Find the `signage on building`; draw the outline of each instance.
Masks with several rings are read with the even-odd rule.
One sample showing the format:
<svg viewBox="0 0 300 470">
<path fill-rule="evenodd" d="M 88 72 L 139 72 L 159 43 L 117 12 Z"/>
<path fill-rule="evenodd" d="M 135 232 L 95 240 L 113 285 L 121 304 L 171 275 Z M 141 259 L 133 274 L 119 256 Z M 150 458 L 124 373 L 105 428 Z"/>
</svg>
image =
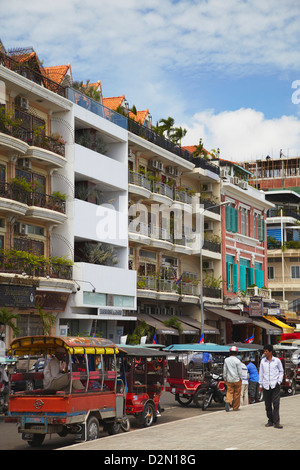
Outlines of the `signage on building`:
<svg viewBox="0 0 300 470">
<path fill-rule="evenodd" d="M 125 312 L 123 310 L 109 309 L 100 309 L 99 307 L 98 311 L 98 315 L 118 315 L 125 316 Z"/>
<path fill-rule="evenodd" d="M 0 290 L 1 306 L 6 307 L 34 308 L 35 308 L 35 300 L 36 288 L 34 287 L 23 286 L 7 285 L 0 285 Z"/>
<path fill-rule="evenodd" d="M 261 297 L 252 297 L 250 298 L 249 309 L 249 316 L 251 317 L 253 316 L 258 317 L 262 317 L 264 309 L 263 308 L 263 302 Z"/>
<path fill-rule="evenodd" d="M 53 292 L 45 291 L 37 291 L 35 296 L 35 300 L 36 306 L 46 310 L 59 311 L 64 311 L 69 297 L 68 293 Z"/>
</svg>

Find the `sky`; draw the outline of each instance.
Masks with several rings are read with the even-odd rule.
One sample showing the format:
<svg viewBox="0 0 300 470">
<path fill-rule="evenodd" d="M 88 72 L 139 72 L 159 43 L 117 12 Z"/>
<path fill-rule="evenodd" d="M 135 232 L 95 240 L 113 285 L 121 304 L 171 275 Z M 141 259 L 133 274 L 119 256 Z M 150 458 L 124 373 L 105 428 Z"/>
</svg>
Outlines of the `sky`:
<svg viewBox="0 0 300 470">
<path fill-rule="evenodd" d="M 237 161 L 252 160 L 268 156 L 279 157 L 280 148 L 285 156 L 300 156 L 300 2 L 296 0 L 87 0 L 70 0 L 45 2 L 38 0 L 0 0 L 0 37 L 6 49 L 32 46 L 45 66 L 71 63 L 73 79 L 94 82 L 101 80 L 104 97 L 125 95 L 130 107 L 135 105 L 138 110 L 149 109 L 154 124 L 162 118 L 174 117 L 176 127 L 182 126 L 188 131 L 181 145 L 197 145 L 201 137 L 207 150 L 219 148 L 221 158 Z"/>
</svg>

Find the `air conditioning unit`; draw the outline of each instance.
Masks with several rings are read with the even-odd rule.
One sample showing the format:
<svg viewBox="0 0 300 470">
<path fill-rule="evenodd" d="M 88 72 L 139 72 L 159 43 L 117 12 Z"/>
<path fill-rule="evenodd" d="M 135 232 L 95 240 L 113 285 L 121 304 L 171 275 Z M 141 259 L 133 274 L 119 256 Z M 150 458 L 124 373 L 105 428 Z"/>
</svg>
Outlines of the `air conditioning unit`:
<svg viewBox="0 0 300 470">
<path fill-rule="evenodd" d="M 236 185 L 240 185 L 239 184 L 240 181 L 238 177 L 234 177 L 233 179 L 233 183 Z"/>
<path fill-rule="evenodd" d="M 248 185 L 247 181 L 245 181 L 241 180 L 239 185 L 240 185 L 241 188 L 245 190 L 248 189 Z"/>
<path fill-rule="evenodd" d="M 203 269 L 213 269 L 214 267 L 214 262 L 212 261 L 205 261 L 202 263 Z"/>
<path fill-rule="evenodd" d="M 30 159 L 26 158 L 23 158 L 18 160 L 18 167 L 24 169 L 31 169 L 31 163 Z"/>
<path fill-rule="evenodd" d="M 220 172 L 221 179 L 222 178 L 228 178 L 229 174 L 229 170 L 225 168 L 222 168 Z"/>
<path fill-rule="evenodd" d="M 15 105 L 23 109 L 28 110 L 29 108 L 29 100 L 23 97 L 19 96 L 17 96 L 15 100 Z"/>
<path fill-rule="evenodd" d="M 204 231 L 212 231 L 214 227 L 214 226 L 213 222 L 204 222 Z"/>
<path fill-rule="evenodd" d="M 210 183 L 208 184 L 203 184 L 201 187 L 201 192 L 212 192 L 212 184 Z"/>
<path fill-rule="evenodd" d="M 159 162 L 156 160 L 150 160 L 149 162 L 149 166 L 150 166 L 154 168 L 158 168 Z"/>
<path fill-rule="evenodd" d="M 28 235 L 28 225 L 24 223 L 17 223 L 15 226 L 15 232 L 21 235 Z"/>
</svg>

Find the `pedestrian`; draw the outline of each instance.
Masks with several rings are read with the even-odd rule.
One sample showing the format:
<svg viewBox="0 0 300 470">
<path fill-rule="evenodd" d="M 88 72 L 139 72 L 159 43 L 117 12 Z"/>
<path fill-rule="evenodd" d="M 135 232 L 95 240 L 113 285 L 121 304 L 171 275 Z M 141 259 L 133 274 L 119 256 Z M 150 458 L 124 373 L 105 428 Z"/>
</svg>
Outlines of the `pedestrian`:
<svg viewBox="0 0 300 470">
<path fill-rule="evenodd" d="M 223 377 L 226 383 L 227 389 L 225 407 L 225 409 L 228 413 L 231 404 L 234 412 L 235 411 L 239 410 L 242 384 L 242 363 L 236 356 L 238 352 L 238 348 L 235 346 L 230 347 L 230 356 L 226 358 L 224 362 L 223 373 Z"/>
<path fill-rule="evenodd" d="M 246 357 L 245 359 L 245 363 L 247 367 L 249 375 L 249 379 L 248 390 L 249 400 L 250 404 L 254 404 L 254 403 L 259 401 L 259 376 L 258 371 L 255 365 L 250 359 L 250 357 Z"/>
<path fill-rule="evenodd" d="M 273 356 L 273 345 L 266 345 L 264 348 L 264 356 L 261 361 L 259 371 L 259 382 L 260 386 L 259 391 L 263 390 L 263 394 L 265 403 L 265 407 L 268 420 L 266 427 L 270 427 L 273 426 L 278 429 L 282 429 L 283 426 L 280 423 L 279 409 L 280 405 L 280 385 L 283 379 L 284 372 L 281 361 L 276 357 Z"/>
<path fill-rule="evenodd" d="M 249 404 L 248 392 L 249 376 L 248 370 L 246 365 L 243 361 L 242 364 L 242 379 L 241 398 L 241 406 L 245 406 Z"/>
</svg>

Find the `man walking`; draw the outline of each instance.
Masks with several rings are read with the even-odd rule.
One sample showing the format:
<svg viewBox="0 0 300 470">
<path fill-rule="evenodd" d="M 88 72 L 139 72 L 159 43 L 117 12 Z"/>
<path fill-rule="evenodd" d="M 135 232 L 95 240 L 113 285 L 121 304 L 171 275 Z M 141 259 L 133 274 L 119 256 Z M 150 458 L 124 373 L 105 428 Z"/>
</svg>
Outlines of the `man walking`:
<svg viewBox="0 0 300 470">
<path fill-rule="evenodd" d="M 228 413 L 231 403 L 233 408 L 233 412 L 239 410 L 242 384 L 242 363 L 236 356 L 238 352 L 238 348 L 235 346 L 230 347 L 230 356 L 224 360 L 223 377 L 226 383 L 227 387 L 226 401 L 225 405 L 225 409 Z"/>
<path fill-rule="evenodd" d="M 278 429 L 282 429 L 283 426 L 280 423 L 279 409 L 280 403 L 280 385 L 283 379 L 284 371 L 280 359 L 273 357 L 273 345 L 267 345 L 264 349 L 264 356 L 260 363 L 259 376 L 260 392 L 262 389 L 265 403 L 265 407 L 268 420 L 266 427 L 270 427 L 273 426 Z"/>
</svg>

